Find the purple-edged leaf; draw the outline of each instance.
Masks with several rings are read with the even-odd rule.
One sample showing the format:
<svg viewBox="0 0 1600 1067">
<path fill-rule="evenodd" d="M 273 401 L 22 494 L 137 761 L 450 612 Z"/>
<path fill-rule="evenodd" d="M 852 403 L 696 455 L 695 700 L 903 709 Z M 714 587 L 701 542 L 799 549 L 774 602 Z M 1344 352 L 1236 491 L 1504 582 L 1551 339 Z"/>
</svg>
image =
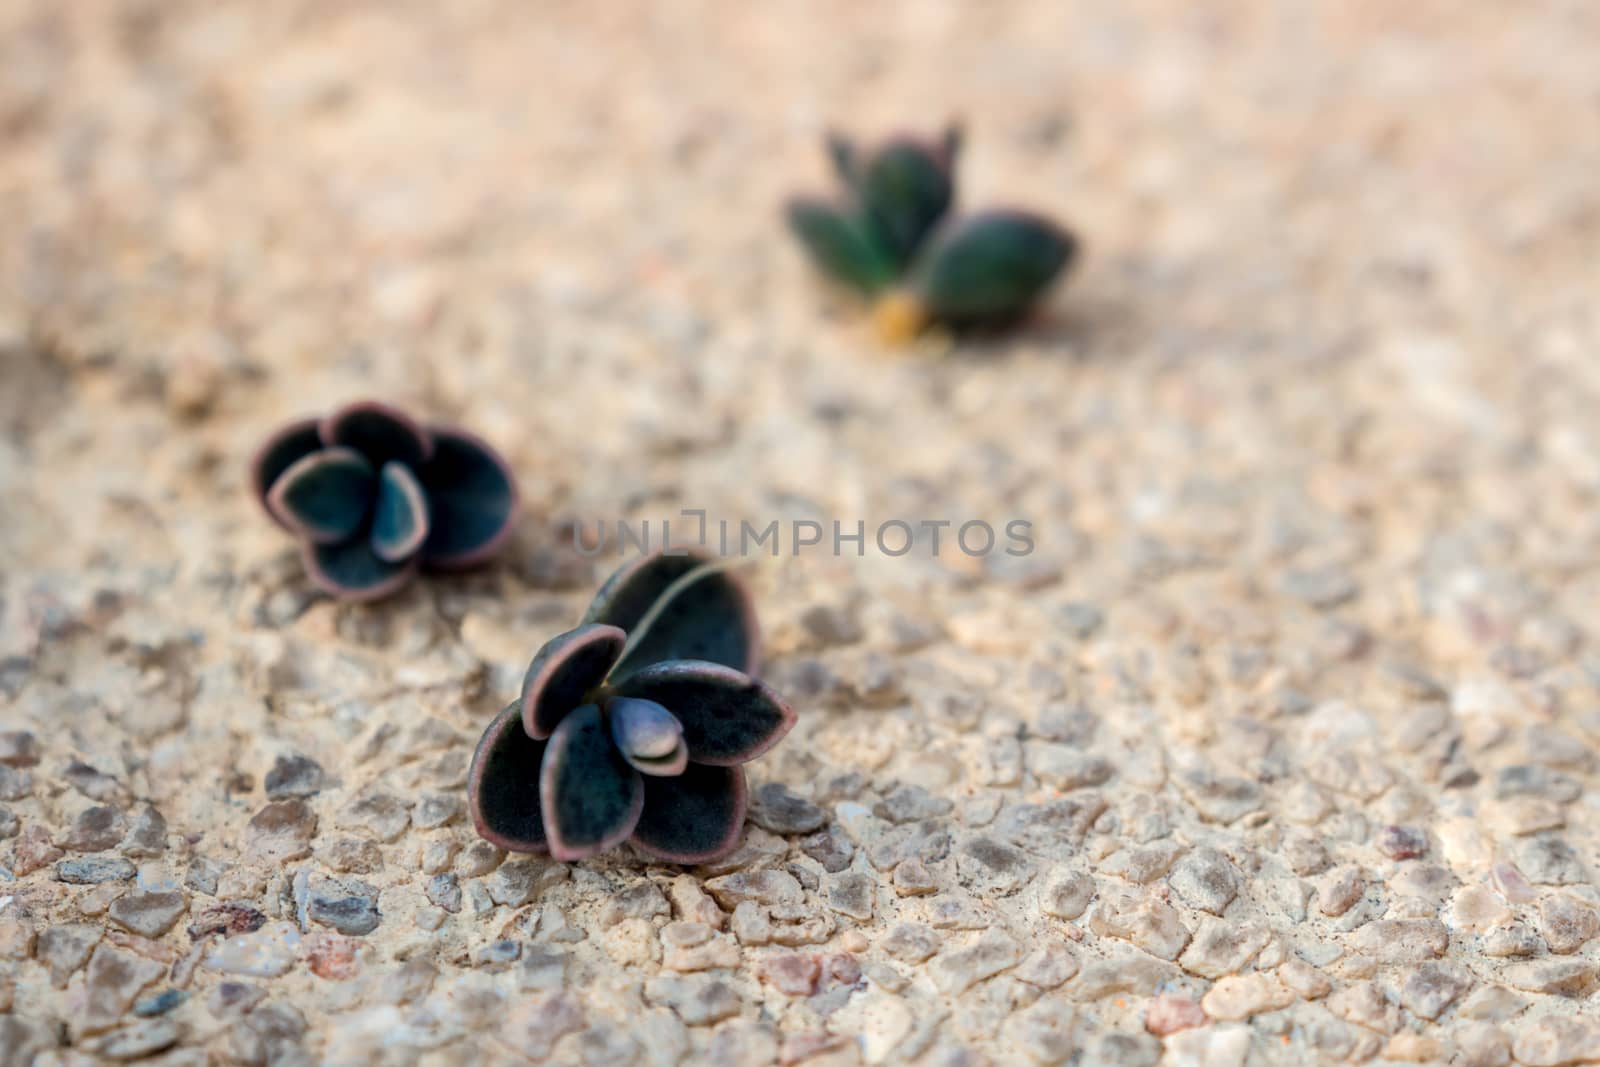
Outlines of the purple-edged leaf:
<svg viewBox="0 0 1600 1067">
<path fill-rule="evenodd" d="M 323 447 L 318 431 L 318 419 L 308 418 L 290 423 L 272 435 L 256 452 L 251 463 L 252 491 L 273 521 L 287 529 L 287 525 L 271 510 L 267 498 L 273 485 L 282 474 L 297 461 Z"/>
<path fill-rule="evenodd" d="M 719 663 L 747 673 L 755 671 L 759 637 L 754 610 L 744 583 L 728 571 L 707 574 L 678 592 L 657 616 L 643 637 L 613 669 L 613 676 L 620 679 L 646 665 L 670 660 L 691 659 Z M 700 553 L 672 557 L 658 552 L 631 562 L 612 575 L 598 592 L 585 615 L 585 622 L 605 622 L 630 633 L 673 582 L 711 559 Z"/>
<path fill-rule="evenodd" d="M 430 437 L 417 423 L 404 413 L 388 405 L 367 401 L 347 405 L 325 418 L 320 427 L 321 437 L 327 446 L 342 445 L 360 452 L 377 468 L 393 459 L 417 469 L 432 455 L 433 445 Z"/>
<path fill-rule="evenodd" d="M 517 852 L 548 852 L 540 799 L 540 773 L 546 742 L 529 738 L 521 725 L 520 702 L 514 702 L 499 713 L 486 729 L 474 753 L 468 775 L 468 805 L 477 833 L 496 847 Z"/>
<path fill-rule="evenodd" d="M 433 427 L 434 455 L 418 473 L 430 501 L 432 528 L 421 549 L 424 561 L 429 567 L 452 568 L 472 566 L 490 557 L 510 535 L 517 510 L 516 484 L 504 460 L 482 440 L 461 430 Z"/>
<path fill-rule="evenodd" d="M 643 779 L 645 807 L 629 842 L 648 855 L 667 862 L 690 864 L 709 862 L 734 850 L 741 839 L 748 795 L 742 767 L 717 767 L 690 762 L 683 774 L 673 777 L 647 777 Z"/>
<path fill-rule="evenodd" d="M 373 510 L 370 539 L 374 551 L 380 558 L 393 562 L 407 559 L 416 554 L 429 532 L 429 502 L 411 469 L 397 462 L 385 463 L 380 473 L 377 497 Z"/>
<path fill-rule="evenodd" d="M 558 635 L 545 644 L 535 655 L 525 674 L 520 701 L 525 731 L 534 738 L 548 738 L 563 718 L 575 708 L 588 701 L 591 693 L 603 683 L 625 644 L 626 634 L 609 625 L 588 624 Z"/>
<path fill-rule="evenodd" d="M 366 537 L 359 537 L 336 545 L 321 545 L 306 541 L 303 556 L 308 575 L 319 587 L 339 599 L 354 601 L 375 600 L 391 594 L 405 585 L 414 577 L 417 567 L 415 559 L 394 563 L 382 559 L 376 555 Z"/>
<path fill-rule="evenodd" d="M 923 304 L 934 317 L 957 324 L 1008 320 L 1023 313 L 1073 259 L 1077 245 L 1075 238 L 1045 218 L 1020 211 L 998 210 L 969 216 L 937 234 L 920 259 L 912 285 Z"/>
<path fill-rule="evenodd" d="M 309 454 L 294 463 L 277 478 L 268 495 L 269 508 L 287 528 L 315 544 L 332 544 L 349 539 L 365 525 L 377 490 L 375 471 L 361 455 L 347 448 L 331 447 Z"/>
<path fill-rule="evenodd" d="M 628 839 L 638 821 L 643 806 L 643 786 L 640 775 L 627 763 L 612 742 L 598 705 L 588 704 L 575 709 L 564 718 L 547 742 L 540 777 L 540 794 L 546 836 L 553 858 L 566 861 L 583 859 L 604 851 Z"/>
<path fill-rule="evenodd" d="M 668 708 L 680 723 L 691 761 L 714 765 L 741 764 L 757 757 L 777 743 L 792 727 L 796 718 L 792 709 L 769 687 L 737 671 L 711 662 L 673 661 L 644 668 L 616 685 L 617 696 L 649 700 Z"/>
</svg>

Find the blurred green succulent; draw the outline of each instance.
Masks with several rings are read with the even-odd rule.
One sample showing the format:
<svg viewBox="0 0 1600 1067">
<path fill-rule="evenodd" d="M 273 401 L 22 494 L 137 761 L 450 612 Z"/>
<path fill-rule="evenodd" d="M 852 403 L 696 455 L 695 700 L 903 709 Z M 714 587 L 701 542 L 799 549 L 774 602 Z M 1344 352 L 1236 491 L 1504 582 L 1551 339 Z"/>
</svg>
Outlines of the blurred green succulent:
<svg viewBox="0 0 1600 1067">
<path fill-rule="evenodd" d="M 867 151 L 841 135 L 830 135 L 826 146 L 844 190 L 839 198 L 796 197 L 786 207 L 787 223 L 823 274 L 872 303 L 880 332 L 889 339 L 907 339 L 932 320 L 956 327 L 1014 321 L 1026 312 L 1076 256 L 1076 237 L 1039 215 L 1014 209 L 993 209 L 952 218 L 955 199 L 954 164 L 962 141 L 958 128 L 950 127 L 936 141 L 898 135 Z"/>
</svg>

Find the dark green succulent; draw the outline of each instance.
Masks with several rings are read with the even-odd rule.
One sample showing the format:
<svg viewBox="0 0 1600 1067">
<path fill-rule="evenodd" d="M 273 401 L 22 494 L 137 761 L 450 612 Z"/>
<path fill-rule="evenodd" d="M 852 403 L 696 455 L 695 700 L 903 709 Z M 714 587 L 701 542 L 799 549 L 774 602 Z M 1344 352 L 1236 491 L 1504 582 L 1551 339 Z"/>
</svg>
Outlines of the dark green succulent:
<svg viewBox="0 0 1600 1067">
<path fill-rule="evenodd" d="M 304 564 L 313 582 L 338 599 L 370 600 L 391 594 L 412 579 L 419 569 L 456 570 L 478 565 L 494 554 L 509 536 L 517 509 L 517 486 L 504 460 L 482 439 L 457 427 L 424 427 L 394 407 L 370 401 L 346 405 L 325 418 L 304 418 L 282 428 L 262 445 L 251 464 L 252 488 L 271 519 L 302 540 Z"/>
<path fill-rule="evenodd" d="M 657 553 L 624 566 L 600 589 L 579 626 L 550 640 L 532 659 L 520 695 L 489 724 L 468 769 L 468 803 L 479 836 L 508 851 L 547 852 L 560 861 L 587 858 L 626 842 L 653 858 L 679 863 L 702 863 L 735 849 L 741 838 L 747 800 L 743 764 L 767 751 L 789 731 L 796 716 L 784 701 L 754 677 L 758 635 L 753 610 L 742 582 L 702 556 Z"/>
<path fill-rule="evenodd" d="M 798 197 L 787 203 L 787 222 L 816 266 L 832 280 L 872 303 L 881 333 L 893 339 L 908 338 L 932 320 L 956 327 L 1010 322 L 1025 314 L 1076 255 L 1077 239 L 1056 224 L 1036 214 L 1013 209 L 993 209 L 952 218 L 955 195 L 954 166 L 960 145 L 960 132 L 952 126 L 936 143 L 908 136 L 895 137 L 867 152 L 840 135 L 830 135 L 827 148 L 844 189 L 840 198 Z"/>
</svg>

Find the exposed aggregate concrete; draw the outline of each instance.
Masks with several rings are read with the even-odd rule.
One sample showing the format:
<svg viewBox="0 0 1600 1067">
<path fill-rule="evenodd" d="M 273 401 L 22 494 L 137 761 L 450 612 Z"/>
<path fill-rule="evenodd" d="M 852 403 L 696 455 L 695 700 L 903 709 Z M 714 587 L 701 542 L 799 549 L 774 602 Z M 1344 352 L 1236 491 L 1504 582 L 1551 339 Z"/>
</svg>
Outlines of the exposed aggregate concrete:
<svg viewBox="0 0 1600 1067">
<path fill-rule="evenodd" d="M 53 4 L 0 5 L 0 574 L 0 1064 L 623 1063 L 1260 1065 L 1381 1061 L 1546 1067 L 1600 1060 L 1600 423 L 1599 12 L 1589 4 L 1109 3 L 679 5 L 626 15 L 606 5 Z M 790 739 L 752 766 L 751 824 L 737 854 L 701 869 L 653 866 L 625 852 L 578 865 L 507 855 L 475 838 L 461 803 L 470 748 L 544 639 L 572 624 L 609 566 L 572 549 L 571 523 L 679 519 L 684 507 L 734 522 L 866 521 L 867 544 L 768 559 L 753 571 L 771 681 L 801 712 Z M 775 221 L 782 194 L 823 181 L 822 124 L 877 130 L 965 116 L 964 203 L 1015 197 L 1082 228 L 1090 256 L 1041 318 L 1015 335 L 886 355 L 809 277 Z M 249 452 L 280 421 L 367 394 L 475 428 L 508 455 L 530 507 L 503 562 L 477 575 L 428 579 L 379 606 L 337 606 L 318 594 L 244 488 Z M 887 518 L 1033 522 L 1029 556 L 875 552 L 870 531 Z"/>
</svg>

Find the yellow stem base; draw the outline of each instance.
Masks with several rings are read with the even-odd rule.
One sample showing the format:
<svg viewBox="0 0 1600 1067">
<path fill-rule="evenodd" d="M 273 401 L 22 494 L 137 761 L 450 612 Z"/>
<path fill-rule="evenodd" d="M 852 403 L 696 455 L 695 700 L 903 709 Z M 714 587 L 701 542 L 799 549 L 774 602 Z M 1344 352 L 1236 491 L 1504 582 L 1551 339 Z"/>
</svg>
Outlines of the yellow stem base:
<svg viewBox="0 0 1600 1067">
<path fill-rule="evenodd" d="M 901 290 L 888 293 L 879 299 L 873 309 L 873 324 L 879 339 L 889 344 L 904 345 L 914 340 L 929 320 L 926 309 L 914 294 Z"/>
</svg>

